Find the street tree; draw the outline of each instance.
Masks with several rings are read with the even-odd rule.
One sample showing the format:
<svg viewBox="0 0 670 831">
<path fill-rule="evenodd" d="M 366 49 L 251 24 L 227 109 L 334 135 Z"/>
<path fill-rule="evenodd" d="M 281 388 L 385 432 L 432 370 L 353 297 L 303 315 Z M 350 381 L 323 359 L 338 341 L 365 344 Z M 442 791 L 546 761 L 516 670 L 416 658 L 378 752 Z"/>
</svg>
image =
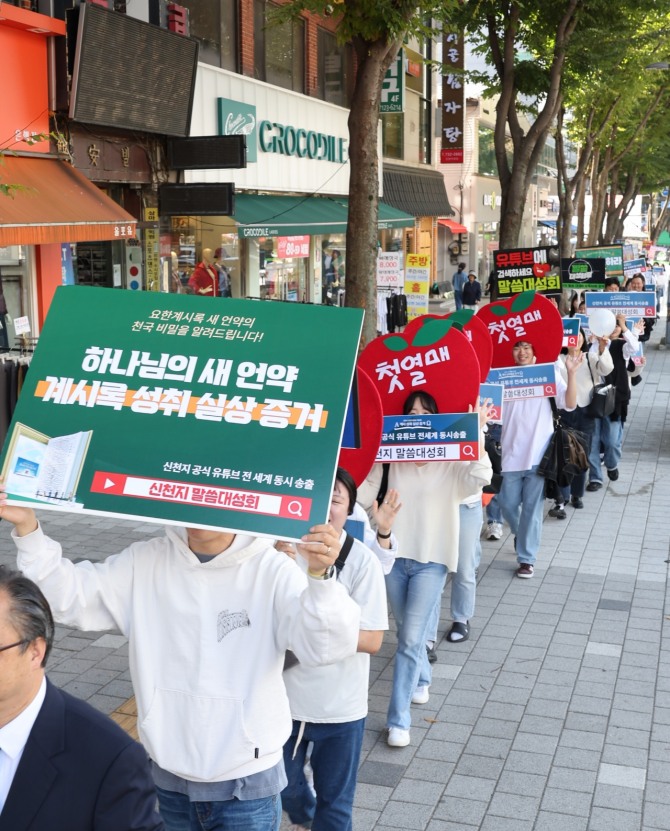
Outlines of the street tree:
<svg viewBox="0 0 670 831">
<path fill-rule="evenodd" d="M 289 0 L 276 11 L 279 20 L 306 12 L 331 18 L 335 25 L 338 42 L 352 44 L 356 58 L 353 91 L 348 121 L 350 174 L 348 223 L 346 238 L 347 266 L 345 304 L 349 306 L 365 309 L 366 315 L 361 342 L 361 349 L 376 336 L 376 302 L 375 271 L 377 254 L 379 173 L 378 156 L 378 136 L 379 114 L 383 80 L 404 41 L 413 35 L 420 38 L 435 36 L 433 21 L 447 20 L 458 4 L 458 0 L 334 0 L 327 4 L 320 0 Z"/>
</svg>

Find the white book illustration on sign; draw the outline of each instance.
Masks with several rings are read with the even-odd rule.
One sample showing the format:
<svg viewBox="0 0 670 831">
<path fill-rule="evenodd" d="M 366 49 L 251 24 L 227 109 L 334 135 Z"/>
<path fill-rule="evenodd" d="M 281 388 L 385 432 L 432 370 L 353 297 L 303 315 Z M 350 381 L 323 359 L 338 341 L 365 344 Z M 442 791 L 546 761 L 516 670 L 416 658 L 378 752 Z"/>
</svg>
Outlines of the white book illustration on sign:
<svg viewBox="0 0 670 831">
<path fill-rule="evenodd" d="M 93 431 L 79 432 L 63 436 L 51 437 L 17 422 L 13 428 L 2 471 L 2 475 L 9 498 L 13 495 L 54 504 L 75 503 L 77 489 Z"/>
</svg>

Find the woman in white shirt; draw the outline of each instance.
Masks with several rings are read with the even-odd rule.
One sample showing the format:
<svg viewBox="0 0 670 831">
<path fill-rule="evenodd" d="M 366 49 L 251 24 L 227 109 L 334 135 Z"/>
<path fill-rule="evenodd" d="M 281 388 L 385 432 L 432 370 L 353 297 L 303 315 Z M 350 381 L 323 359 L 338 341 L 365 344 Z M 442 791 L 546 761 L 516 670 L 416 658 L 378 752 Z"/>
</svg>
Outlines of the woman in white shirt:
<svg viewBox="0 0 670 831">
<path fill-rule="evenodd" d="M 387 594 L 396 623 L 398 643 L 394 666 L 393 686 L 387 715 L 388 745 L 402 748 L 410 743 L 411 704 L 427 703 L 432 675 L 425 645 L 431 622 L 431 614 L 442 593 L 448 571 L 456 571 L 458 564 L 459 506 L 464 499 L 480 492 L 482 487 L 490 482 L 492 473 L 491 464 L 485 451 L 482 432 L 480 459 L 472 462 L 432 462 L 426 463 L 398 462 L 389 464 L 388 485 L 401 495 L 403 506 L 394 523 L 394 533 L 398 541 L 398 555 L 386 581 Z M 359 490 L 359 501 L 369 511 L 379 492 L 383 474 L 383 465 L 377 463 Z M 436 400 L 426 392 L 413 392 L 403 407 L 405 414 L 437 414 Z M 488 408 L 480 412 L 480 427 L 486 422 Z"/>
<path fill-rule="evenodd" d="M 584 330 L 580 328 L 577 347 L 562 350 L 558 360 L 558 367 L 563 379 L 567 383 L 566 360 L 568 356 L 578 357 L 580 353 L 586 353 L 585 358 L 579 366 L 575 374 L 577 400 L 575 409 L 571 411 L 560 410 L 563 423 L 580 431 L 593 438 L 595 423 L 595 419 L 588 414 L 587 409 L 592 399 L 594 387 L 613 371 L 613 361 L 608 348 L 610 341 L 606 338 L 598 338 L 590 345 L 586 339 Z M 569 501 L 574 509 L 583 509 L 583 498 L 585 490 L 587 471 L 575 475 L 570 486 L 562 487 L 560 498 L 556 500 L 554 507 L 549 511 L 549 515 L 558 519 L 566 519 L 565 506 Z"/>
</svg>

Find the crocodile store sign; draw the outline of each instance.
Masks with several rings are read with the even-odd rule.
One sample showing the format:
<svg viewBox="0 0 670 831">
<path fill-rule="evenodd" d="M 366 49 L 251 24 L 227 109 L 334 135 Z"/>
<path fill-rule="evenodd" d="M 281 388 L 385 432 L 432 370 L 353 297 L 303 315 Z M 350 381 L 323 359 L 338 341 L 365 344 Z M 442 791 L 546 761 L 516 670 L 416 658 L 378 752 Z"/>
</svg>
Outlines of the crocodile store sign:
<svg viewBox="0 0 670 831">
<path fill-rule="evenodd" d="M 337 163 L 343 163 L 347 161 L 348 157 L 347 139 L 325 134 L 315 131 L 263 120 L 258 125 L 258 137 L 259 147 L 263 152 L 280 154 L 315 160 L 322 160 Z"/>
</svg>

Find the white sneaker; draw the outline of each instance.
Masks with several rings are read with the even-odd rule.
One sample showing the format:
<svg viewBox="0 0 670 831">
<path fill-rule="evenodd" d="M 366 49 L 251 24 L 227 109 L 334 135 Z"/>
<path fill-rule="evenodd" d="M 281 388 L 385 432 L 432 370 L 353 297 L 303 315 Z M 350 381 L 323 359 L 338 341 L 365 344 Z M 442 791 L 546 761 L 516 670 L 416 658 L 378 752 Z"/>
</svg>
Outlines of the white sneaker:
<svg viewBox="0 0 670 831">
<path fill-rule="evenodd" d="M 397 727 L 390 727 L 389 729 L 387 741 L 388 745 L 392 747 L 407 747 L 410 743 L 410 734 L 409 730 L 405 730 Z"/>
<path fill-rule="evenodd" d="M 423 686 L 419 686 L 416 688 L 411 700 L 413 704 L 426 704 L 429 700 L 429 688 L 428 684 Z"/>
<path fill-rule="evenodd" d="M 501 540 L 503 533 L 503 528 L 502 523 L 496 522 L 488 522 L 486 529 L 486 536 L 487 540 Z"/>
</svg>

